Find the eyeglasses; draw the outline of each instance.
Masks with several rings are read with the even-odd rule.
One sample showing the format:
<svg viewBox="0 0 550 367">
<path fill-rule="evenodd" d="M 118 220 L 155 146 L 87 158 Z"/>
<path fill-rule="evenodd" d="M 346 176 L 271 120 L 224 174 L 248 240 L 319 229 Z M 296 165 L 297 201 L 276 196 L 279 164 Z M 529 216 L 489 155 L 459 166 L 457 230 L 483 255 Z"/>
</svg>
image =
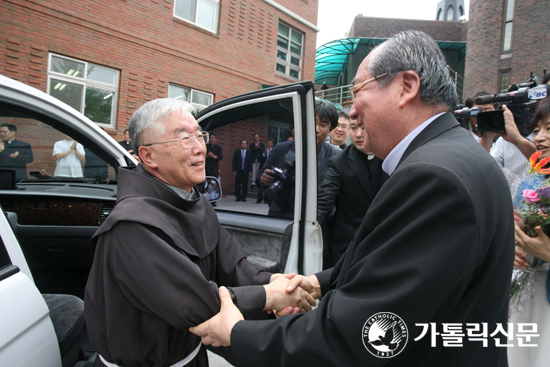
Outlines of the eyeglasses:
<svg viewBox="0 0 550 367">
<path fill-rule="evenodd" d="M 350 88 L 350 92 L 352 103 L 356 102 L 355 101 L 355 94 L 367 84 L 384 76 L 388 74 L 387 72 L 382 74 L 381 74 L 358 84 Z"/>
<path fill-rule="evenodd" d="M 176 142 L 180 142 L 181 148 L 191 148 L 194 144 L 195 140 L 202 144 L 207 144 L 209 140 L 209 134 L 205 131 L 192 134 L 187 134 L 181 137 L 180 139 L 168 141 L 145 144 L 142 146 L 150 146 L 158 144 L 162 144 Z"/>
</svg>

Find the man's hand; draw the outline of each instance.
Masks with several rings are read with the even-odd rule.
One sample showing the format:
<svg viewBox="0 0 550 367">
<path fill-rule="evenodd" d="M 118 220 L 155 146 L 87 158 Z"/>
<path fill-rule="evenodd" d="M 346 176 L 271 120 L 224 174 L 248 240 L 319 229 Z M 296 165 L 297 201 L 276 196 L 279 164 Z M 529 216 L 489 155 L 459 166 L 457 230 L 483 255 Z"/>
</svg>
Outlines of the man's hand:
<svg viewBox="0 0 550 367">
<path fill-rule="evenodd" d="M 316 276 L 312 275 L 308 277 L 301 275 L 296 275 L 293 273 L 288 274 L 284 274 L 276 273 L 278 274 L 273 274 L 270 280 L 270 283 L 279 277 L 283 276 L 290 280 L 289 281 L 286 288 L 286 292 L 290 293 L 294 291 L 298 286 L 303 289 L 316 299 L 322 299 L 321 288 L 319 282 Z"/>
<path fill-rule="evenodd" d="M 5 148 L 4 142 L 1 140 L 0 141 L 0 152 L 2 152 Z"/>
<path fill-rule="evenodd" d="M 306 312 L 311 310 L 312 306 L 317 305 L 314 297 L 305 290 L 296 286 L 291 286 L 294 288 L 292 291 L 286 290 L 290 280 L 285 276 L 279 276 L 277 277 L 272 277 L 272 280 L 270 284 L 264 286 L 266 293 L 266 301 L 265 310 L 274 310 L 281 311 L 289 306 L 298 308 L 300 312 Z M 296 311 L 287 310 L 286 313 L 296 313 Z M 296 281 L 296 283 L 301 284 L 302 280 Z M 294 278 L 294 273 L 288 276 Z"/>
<path fill-rule="evenodd" d="M 524 139 L 520 133 L 514 120 L 513 114 L 505 104 L 502 107 L 504 111 L 503 113 L 505 124 L 505 132 L 498 133 L 502 138 L 511 143 L 515 145 L 520 141 Z"/>
<path fill-rule="evenodd" d="M 274 174 L 274 171 L 267 169 L 265 169 L 261 177 L 260 178 L 260 182 L 261 186 L 268 186 L 272 184 L 275 180 L 275 177 L 271 176 Z"/>
<path fill-rule="evenodd" d="M 71 146 L 71 150 L 74 150 L 72 151 L 76 150 L 77 144 L 76 140 L 75 142 L 74 140 Z"/>
<path fill-rule="evenodd" d="M 19 156 L 19 152 L 17 151 L 15 152 L 10 154 L 11 159 L 12 158 L 15 158 Z"/>
<path fill-rule="evenodd" d="M 233 303 L 229 292 L 223 285 L 219 290 L 219 295 L 221 304 L 221 308 L 219 313 L 210 319 L 195 327 L 191 327 L 189 331 L 200 337 L 204 345 L 211 345 L 215 347 L 226 346 L 230 346 L 231 336 L 231 332 L 235 324 L 239 321 L 245 320 L 243 316 L 238 309 Z"/>
</svg>

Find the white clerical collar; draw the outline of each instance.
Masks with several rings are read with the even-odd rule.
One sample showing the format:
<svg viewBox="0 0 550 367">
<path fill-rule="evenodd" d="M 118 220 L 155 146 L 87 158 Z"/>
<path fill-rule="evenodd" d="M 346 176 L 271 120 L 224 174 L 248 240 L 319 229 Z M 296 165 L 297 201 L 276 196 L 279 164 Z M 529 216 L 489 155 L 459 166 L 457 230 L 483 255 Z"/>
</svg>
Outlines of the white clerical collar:
<svg viewBox="0 0 550 367">
<path fill-rule="evenodd" d="M 382 168 L 387 174 L 391 176 L 395 170 L 398 164 L 406 150 L 412 141 L 433 121 L 440 116 L 446 112 L 442 112 L 430 118 L 416 128 L 405 137 L 388 155 L 383 161 Z"/>
</svg>

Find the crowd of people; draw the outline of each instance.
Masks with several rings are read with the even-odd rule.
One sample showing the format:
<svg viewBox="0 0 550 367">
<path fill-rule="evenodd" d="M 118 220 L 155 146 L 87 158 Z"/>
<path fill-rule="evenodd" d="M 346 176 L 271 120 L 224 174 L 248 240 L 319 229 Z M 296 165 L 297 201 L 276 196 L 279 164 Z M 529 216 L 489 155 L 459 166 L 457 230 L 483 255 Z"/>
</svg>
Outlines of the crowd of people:
<svg viewBox="0 0 550 367">
<path fill-rule="evenodd" d="M 210 172 L 215 177 L 222 157 L 215 135 L 200 131 L 189 103 L 165 98 L 148 102 L 134 113 L 128 128 L 140 165 L 119 171 L 119 203 L 93 238 L 94 261 L 85 294 L 87 324 L 92 344 L 101 356 L 99 366 L 207 366 L 205 344 L 238 366 L 369 365 L 488 366 L 542 366 L 549 359 L 544 344 L 549 306 L 545 284 L 548 266 L 537 273 L 535 295 L 524 315 L 509 314 L 512 267 L 527 268 L 526 252 L 550 261 L 550 238 L 538 227 L 536 237 L 528 236 L 514 220 L 511 189 L 503 171 L 521 166 L 509 154 L 521 155 L 525 167 L 533 151 L 550 158 L 550 99 L 538 103 L 531 122 L 532 137 L 521 136 L 511 111 L 502 105 L 505 130 L 492 134 L 479 132 L 473 119 L 470 131 L 462 128 L 451 112 L 457 104 L 456 91 L 439 46 L 424 32 L 411 31 L 398 33 L 376 47 L 360 65 L 351 90 L 353 104 L 348 114 L 339 112 L 327 101 L 315 102 L 318 175 L 318 220 L 327 227 L 325 270 L 313 275 L 271 274 L 247 261 L 231 237 L 219 223 L 213 208 L 196 188 Z M 270 192 L 276 180 L 275 168 L 293 166 L 295 141 L 263 143 L 256 133 L 251 144 L 243 139 L 233 156 L 236 200 L 246 201 L 249 178 L 270 205 L 270 215 L 290 218 L 294 201 L 280 202 Z M 521 347 L 521 343 L 506 348 L 514 331 L 506 328 L 523 325 L 539 325 L 540 348 Z M 455 328 L 474 326 L 454 348 L 448 338 L 458 336 Z M 136 211 L 152 214 L 137 218 L 131 214 Z M 481 106 L 488 111 L 501 106 Z M 131 181 L 140 185 L 123 185 Z"/>
<path fill-rule="evenodd" d="M 550 97 L 534 104 L 528 135 L 519 131 L 517 118 L 507 105 L 476 104 L 477 98 L 490 94 L 480 90 L 464 102 L 485 112 L 502 110 L 504 125 L 503 131 L 483 132 L 478 129 L 478 117 L 471 116 L 466 131 L 451 114 L 458 99 L 444 57 L 435 41 L 421 31 L 400 32 L 374 48 L 361 64 L 351 87 L 352 107 L 340 112 L 330 101 L 315 100 L 317 164 L 318 220 L 323 232 L 323 271 L 313 275 L 273 274 L 248 261 L 228 232 L 221 226 L 209 198 L 220 194 L 216 181 L 206 181 L 206 176 L 219 177 L 223 153 L 215 133 L 202 132 L 189 102 L 166 98 L 147 102 L 133 114 L 120 145 L 140 160 L 138 166 L 121 168 L 118 173 L 118 195 L 116 207 L 92 238 L 94 259 L 85 294 L 87 328 L 93 347 L 100 354 L 95 366 L 208 366 L 206 344 L 236 366 L 372 365 L 545 366 L 550 357 L 547 347 L 550 343 L 550 277 L 547 263 L 534 271 L 533 292 L 522 312 L 510 311 L 510 292 L 513 272 L 528 269 L 533 255 L 550 264 L 550 238 L 540 225 L 528 234 L 513 214 L 514 177 L 528 176 L 532 153 L 539 152 L 538 160 L 550 157 Z M 270 217 L 292 218 L 294 214 L 294 185 L 276 188 L 292 180 L 296 145 L 293 132 L 286 141 L 263 140 L 258 132 L 240 142 L 231 159 L 236 201 L 246 202 L 250 187 L 257 193 L 256 203 L 268 203 Z M 54 144 L 55 176 L 107 178 L 107 166 L 98 156 L 67 135 Z M 0 169 L 13 170 L 17 182 L 27 178 L 27 165 L 34 160 L 31 144 L 16 139 L 17 125 L 5 123 L 0 126 Z M 482 337 L 500 326 L 537 325 L 538 348 L 527 348 L 503 333 Z M 448 325 L 478 325 L 476 338 L 466 338 L 458 349 L 447 346 Z M 423 334 L 419 325 L 432 326 L 431 337 Z M 540 176 L 548 180 L 550 169 Z M 283 181 L 279 169 L 286 170 Z"/>
<path fill-rule="evenodd" d="M 64 134 L 64 139 L 54 142 L 52 157 L 55 162 L 54 177 L 73 178 L 88 178 L 100 181 L 106 180 L 108 176 L 108 164 L 91 150 L 74 140 L 71 136 Z M 17 127 L 14 123 L 4 123 L 0 125 L 0 133 L 1 137 L 0 146 L 0 169 L 14 171 L 15 177 L 15 182 L 19 182 L 28 178 L 27 164 L 33 163 L 34 159 L 32 147 L 29 143 L 16 139 Z M 132 155 L 133 151 L 127 128 L 124 132 L 124 140 L 118 143 Z"/>
</svg>

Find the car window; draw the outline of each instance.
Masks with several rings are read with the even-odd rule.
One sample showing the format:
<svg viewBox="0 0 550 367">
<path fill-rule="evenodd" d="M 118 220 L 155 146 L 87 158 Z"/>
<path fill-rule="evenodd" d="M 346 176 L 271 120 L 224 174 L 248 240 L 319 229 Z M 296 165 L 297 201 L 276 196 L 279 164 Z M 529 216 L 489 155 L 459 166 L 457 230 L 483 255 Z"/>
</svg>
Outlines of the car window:
<svg viewBox="0 0 550 367">
<path fill-rule="evenodd" d="M 7 266 L 12 265 L 12 263 L 2 238 L 0 235 L 0 269 L 1 269 Z M 4 215 L 2 214 L 0 214 L 0 215 Z"/>
<path fill-rule="evenodd" d="M 292 219 L 294 214 L 295 176 L 295 147 L 293 141 L 286 141 L 291 135 L 294 122 L 294 113 L 291 99 L 283 102 L 279 101 L 276 108 L 255 109 L 250 107 L 246 110 L 242 111 L 245 107 L 232 112 L 232 122 L 208 131 L 216 136 L 216 141 L 214 145 L 210 141 L 207 145 L 208 152 L 213 151 L 218 156 L 220 147 L 224 158 L 218 161 L 218 173 L 221 183 L 223 196 L 221 200 L 217 202 L 217 209 Z M 268 185 L 261 185 L 258 179 L 267 169 L 274 182 Z M 212 175 L 212 160 L 207 154 L 206 168 L 208 174 Z M 273 140 L 273 147 L 268 151 L 266 144 L 268 139 Z M 259 134 L 259 141 L 256 145 L 254 134 Z M 208 119 L 200 124 L 208 127 Z M 219 148 L 214 148 L 216 144 Z"/>
<path fill-rule="evenodd" d="M 86 178 L 90 182 L 96 181 L 116 180 L 116 170 L 111 164 L 107 163 L 91 145 L 85 142 L 75 141 L 73 137 L 42 121 L 32 117 L 21 116 L 15 117 L 10 112 L 8 116 L 0 116 L 0 131 L 2 135 L 3 144 L 0 144 L 0 170 L 16 170 L 16 182 L 31 180 L 42 180 L 55 178 L 60 181 L 67 181 Z M 11 130 L 14 126 L 17 129 L 14 136 Z"/>
</svg>

